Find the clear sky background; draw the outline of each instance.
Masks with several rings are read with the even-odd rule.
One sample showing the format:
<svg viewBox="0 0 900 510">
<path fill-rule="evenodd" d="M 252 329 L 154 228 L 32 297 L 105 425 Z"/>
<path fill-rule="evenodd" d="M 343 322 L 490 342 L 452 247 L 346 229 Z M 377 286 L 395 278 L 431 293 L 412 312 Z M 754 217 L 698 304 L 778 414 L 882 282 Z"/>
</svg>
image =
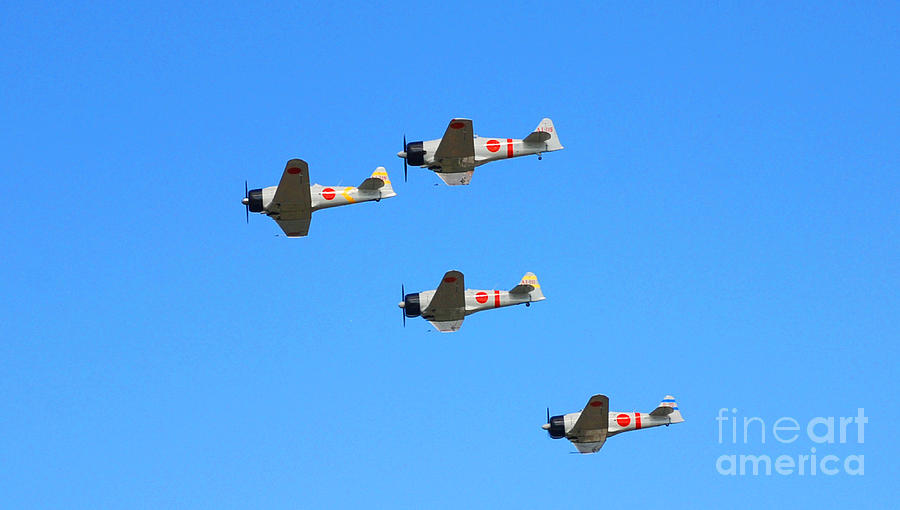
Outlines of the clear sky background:
<svg viewBox="0 0 900 510">
<path fill-rule="evenodd" d="M 900 72 L 900 10 L 895 2 L 830 2 L 569 4 L 549 3 L 234 3 L 6 2 L 0 9 L 0 137 L 5 210 L 0 288 L 0 500 L 5 508 L 538 508 L 606 506 L 847 508 L 896 506 L 900 281 Z M 468 187 L 446 187 L 427 170 L 411 168 L 409 183 L 402 183 L 401 140 L 437 139 L 453 116 L 471 117 L 478 135 L 523 138 L 546 116 L 553 118 L 565 151 L 481 166 Z M 315 213 L 308 238 L 288 241 L 265 216 L 244 221 L 243 186 L 273 186 L 292 157 L 308 160 L 314 183 L 357 185 L 379 164 L 388 167 L 398 198 Z M 420 318 L 401 326 L 400 289 L 431 290 L 448 269 L 463 270 L 469 287 L 510 289 L 527 270 L 539 276 L 547 301 L 470 316 L 458 334 L 439 334 Z M 607 393 L 615 410 L 650 412 L 667 392 L 677 396 L 686 423 L 614 436 L 597 455 L 569 455 L 574 447 L 541 431 L 547 405 L 554 414 L 580 410 L 592 393 Z M 852 426 L 846 444 L 760 442 L 757 427 L 746 444 L 718 443 L 719 408 L 772 423 L 779 417 L 853 416 L 863 407 L 869 419 L 861 445 Z M 729 454 L 803 455 L 815 447 L 819 455 L 864 455 L 864 475 L 723 476 L 715 470 L 718 456 Z"/>
</svg>

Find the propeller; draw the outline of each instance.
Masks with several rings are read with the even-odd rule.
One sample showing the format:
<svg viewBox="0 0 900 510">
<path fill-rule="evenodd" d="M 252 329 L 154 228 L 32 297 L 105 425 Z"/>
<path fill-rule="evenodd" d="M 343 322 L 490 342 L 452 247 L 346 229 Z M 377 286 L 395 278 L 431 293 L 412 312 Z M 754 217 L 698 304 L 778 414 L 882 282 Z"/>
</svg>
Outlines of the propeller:
<svg viewBox="0 0 900 510">
<path fill-rule="evenodd" d="M 549 432 L 550 424 L 550 414 L 549 407 L 547 407 L 547 415 L 546 424 L 542 425 L 541 429 L 548 430 Z"/>
<path fill-rule="evenodd" d="M 404 308 L 405 304 L 405 287 L 402 283 L 401 286 L 401 307 L 402 319 L 404 328 L 405 328 L 406 318 L 406 313 Z"/>
<path fill-rule="evenodd" d="M 249 224 L 249 197 L 248 184 L 246 180 L 245 181 L 245 197 L 243 201 L 244 205 L 245 205 L 246 219 L 247 224 Z"/>
<path fill-rule="evenodd" d="M 408 165 L 407 160 L 404 156 L 404 182 L 407 182 L 407 177 Z M 407 149 L 407 143 L 405 134 L 404 133 L 403 140 L 403 151 L 405 152 Z"/>
</svg>

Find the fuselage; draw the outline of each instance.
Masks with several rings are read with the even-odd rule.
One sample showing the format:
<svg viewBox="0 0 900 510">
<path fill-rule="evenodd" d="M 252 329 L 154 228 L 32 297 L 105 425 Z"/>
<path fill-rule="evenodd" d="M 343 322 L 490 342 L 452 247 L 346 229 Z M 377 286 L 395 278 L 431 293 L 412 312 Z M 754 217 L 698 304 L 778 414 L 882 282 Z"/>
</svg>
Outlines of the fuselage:
<svg viewBox="0 0 900 510">
<path fill-rule="evenodd" d="M 310 185 L 311 207 L 312 211 L 351 204 L 360 202 L 375 201 L 396 196 L 396 194 L 392 189 L 362 190 L 356 187 L 332 186 L 325 186 L 318 184 Z M 264 211 L 268 214 L 277 214 L 276 208 L 271 207 L 277 186 L 271 186 L 262 189 L 262 200 Z"/>
<path fill-rule="evenodd" d="M 521 294 L 512 294 L 508 291 L 492 290 L 466 289 L 464 294 L 465 298 L 465 315 L 468 316 L 477 312 L 490 309 L 529 303 L 546 299 L 542 296 L 536 298 L 527 293 Z M 422 310 L 424 318 L 429 319 L 424 313 L 435 294 L 436 290 L 418 292 L 420 309 Z"/>
<path fill-rule="evenodd" d="M 538 154 L 559 149 L 548 149 L 545 143 L 527 144 L 521 139 L 480 137 L 476 135 L 474 139 L 474 166 L 477 167 L 489 162 L 522 156 Z M 421 142 L 424 153 L 421 162 L 415 160 L 411 157 L 407 158 L 410 165 L 430 168 L 434 170 L 440 170 L 440 164 L 435 158 L 435 154 L 442 139 L 437 139 L 420 142 L 414 142 L 410 145 Z M 406 158 L 406 152 L 400 152 L 400 156 Z"/>
<path fill-rule="evenodd" d="M 623 432 L 671 424 L 671 416 L 652 416 L 648 413 L 630 412 L 609 412 L 609 417 L 608 436 L 612 436 Z M 570 433 L 582 412 L 576 412 L 563 415 L 565 431 L 566 437 L 572 439 Z"/>
</svg>

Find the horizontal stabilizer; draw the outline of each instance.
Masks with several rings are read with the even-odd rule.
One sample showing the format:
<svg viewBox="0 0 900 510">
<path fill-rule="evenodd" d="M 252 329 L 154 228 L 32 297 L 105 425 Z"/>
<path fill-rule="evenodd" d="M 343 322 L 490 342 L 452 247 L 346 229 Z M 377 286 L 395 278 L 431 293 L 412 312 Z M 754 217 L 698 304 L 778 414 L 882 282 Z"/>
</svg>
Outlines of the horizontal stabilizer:
<svg viewBox="0 0 900 510">
<path fill-rule="evenodd" d="M 535 130 L 524 139 L 524 144 L 533 146 L 536 145 L 542 145 L 544 151 L 554 151 L 564 149 L 559 140 L 558 135 L 551 119 L 543 118 Z"/>
<path fill-rule="evenodd" d="M 370 177 L 363 181 L 363 183 L 358 186 L 358 189 L 363 190 L 376 190 L 384 186 L 384 181 L 378 178 Z"/>
<path fill-rule="evenodd" d="M 544 297 L 540 289 L 541 287 L 534 273 L 528 272 L 523 276 L 518 284 L 510 290 L 510 294 L 531 294 L 532 300 L 536 301 L 543 300 Z"/>
<path fill-rule="evenodd" d="M 520 285 L 522 284 L 516 286 L 510 290 L 510 294 L 525 294 L 529 293 L 535 289 L 535 287 L 531 285 Z"/>
<path fill-rule="evenodd" d="M 363 183 L 358 186 L 358 189 L 365 190 L 374 191 L 386 186 L 391 190 L 391 182 L 384 167 L 377 167 L 370 177 L 364 180 Z"/>
<path fill-rule="evenodd" d="M 674 409 L 670 407 L 657 407 L 657 408 L 653 410 L 650 414 L 652 416 L 666 416 L 670 414 L 674 411 Z"/>
<path fill-rule="evenodd" d="M 670 420 L 670 423 L 679 423 L 684 421 L 674 397 L 668 394 L 660 403 L 657 408 L 650 413 L 650 416 L 654 416 L 659 417 L 668 416 Z"/>
<path fill-rule="evenodd" d="M 526 144 L 539 144 L 545 142 L 551 138 L 551 134 L 546 132 L 541 132 L 535 131 L 528 135 L 523 141 Z"/>
</svg>

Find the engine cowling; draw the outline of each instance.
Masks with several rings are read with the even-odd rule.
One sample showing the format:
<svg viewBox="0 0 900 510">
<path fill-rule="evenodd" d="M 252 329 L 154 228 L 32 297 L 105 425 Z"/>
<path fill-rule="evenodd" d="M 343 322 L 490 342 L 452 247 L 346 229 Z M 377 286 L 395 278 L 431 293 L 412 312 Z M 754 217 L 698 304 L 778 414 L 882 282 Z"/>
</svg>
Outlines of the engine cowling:
<svg viewBox="0 0 900 510">
<path fill-rule="evenodd" d="M 564 438 L 565 436 L 565 421 L 563 415 L 558 415 L 550 418 L 550 426 L 548 432 L 551 437 L 555 439 Z"/>
<path fill-rule="evenodd" d="M 407 317 L 417 317 L 421 315 L 420 301 L 418 292 L 412 294 L 408 294 L 404 296 L 404 306 L 403 311 Z"/>
<path fill-rule="evenodd" d="M 417 166 L 421 166 L 425 164 L 425 157 L 426 151 L 424 150 L 422 141 L 415 142 L 411 142 L 406 145 L 406 160 L 409 165 Z"/>
<path fill-rule="evenodd" d="M 262 193 L 262 189 L 253 189 L 248 192 L 248 206 L 250 211 L 255 213 L 264 212 Z"/>
</svg>

